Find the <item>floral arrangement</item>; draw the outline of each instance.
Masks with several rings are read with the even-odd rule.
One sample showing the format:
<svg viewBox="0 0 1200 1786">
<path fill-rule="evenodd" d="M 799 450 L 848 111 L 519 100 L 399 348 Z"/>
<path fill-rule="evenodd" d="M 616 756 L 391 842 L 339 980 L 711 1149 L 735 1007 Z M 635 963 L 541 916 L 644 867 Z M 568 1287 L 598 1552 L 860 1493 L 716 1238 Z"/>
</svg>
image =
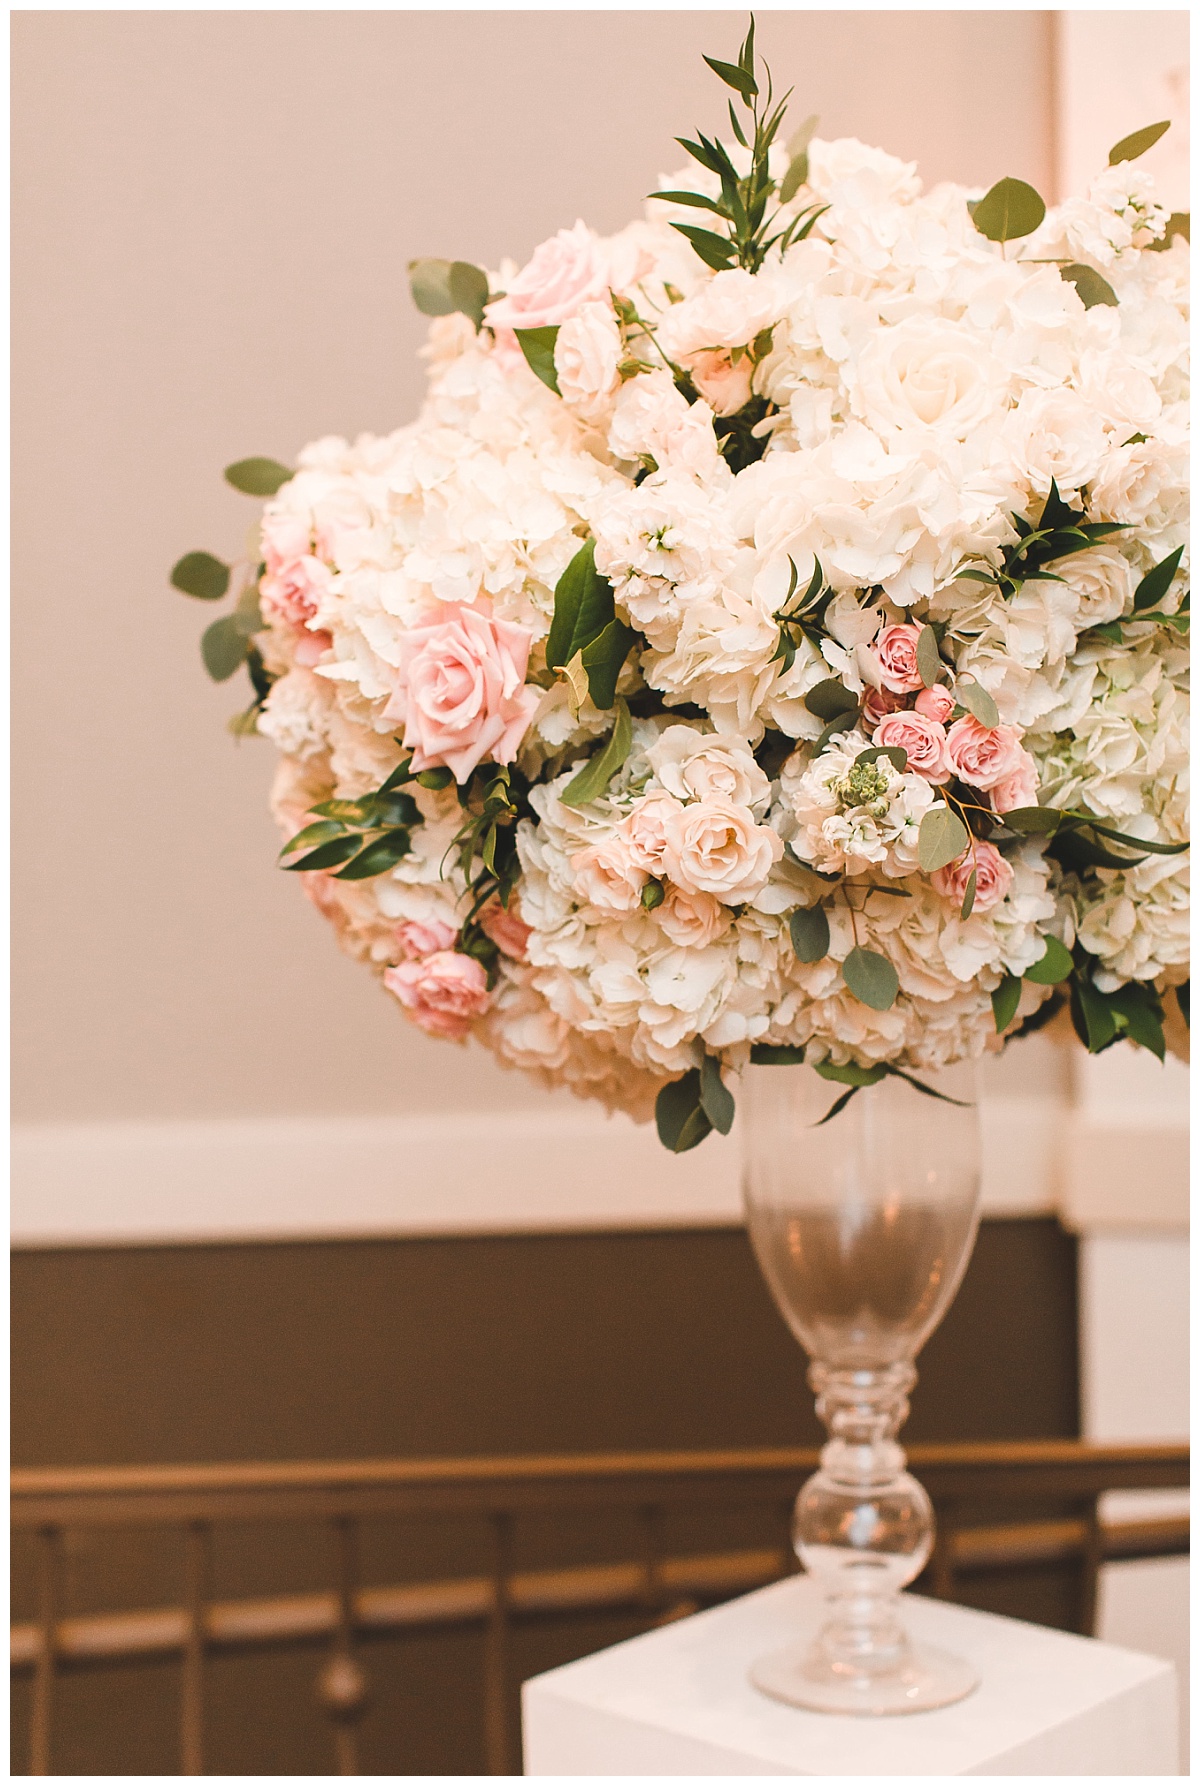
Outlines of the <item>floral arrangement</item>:
<svg viewBox="0 0 1200 1786">
<path fill-rule="evenodd" d="M 580 222 L 543 243 L 524 266 L 421 260 L 411 266 L 415 302 L 429 315 L 429 394 L 417 421 L 384 438 L 319 439 L 289 468 L 258 458 L 228 468 L 235 487 L 268 498 L 252 559 L 240 568 L 188 553 L 171 578 L 188 595 L 217 600 L 239 581 L 235 608 L 205 632 L 204 661 L 218 680 L 247 664 L 255 700 L 232 728 L 272 738 L 282 754 L 272 796 L 288 869 L 411 1020 L 434 1037 L 478 1040 L 503 1063 L 645 1119 L 678 1151 L 731 1124 L 735 1073 L 749 1060 L 806 1060 L 845 1090 L 993 1050 L 1065 1006 L 1089 1050 L 1127 1039 L 1162 1055 L 1165 998 L 1187 1010 L 1187 217 L 1167 215 L 1137 161 L 1165 124 L 1120 142 L 1086 194 L 1050 210 L 1023 181 L 923 191 L 914 166 L 854 140 L 822 141 L 812 119 L 784 146 L 783 111 L 755 57 L 752 26 L 735 64 L 707 60 L 728 89 L 731 138 L 679 139 L 691 162 L 648 200 L 644 219 L 605 239 Z"/>
</svg>

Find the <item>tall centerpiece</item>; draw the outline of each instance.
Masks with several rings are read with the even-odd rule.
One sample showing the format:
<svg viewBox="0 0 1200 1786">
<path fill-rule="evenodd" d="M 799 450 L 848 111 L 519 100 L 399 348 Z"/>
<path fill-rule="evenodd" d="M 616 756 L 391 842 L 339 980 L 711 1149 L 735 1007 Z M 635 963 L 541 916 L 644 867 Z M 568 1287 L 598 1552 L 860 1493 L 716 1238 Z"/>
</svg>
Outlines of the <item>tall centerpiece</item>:
<svg viewBox="0 0 1200 1786">
<path fill-rule="evenodd" d="M 412 296 L 428 316 L 428 395 L 417 420 L 385 437 L 322 438 L 287 465 L 249 458 L 227 468 L 234 487 L 267 499 L 255 548 L 241 564 L 189 552 L 171 578 L 189 596 L 234 604 L 204 632 L 203 661 L 218 681 L 247 667 L 254 698 L 231 729 L 269 737 L 282 753 L 272 795 L 287 869 L 413 1024 L 656 1126 L 676 1153 L 733 1126 L 738 1079 L 754 1080 L 747 1135 L 750 1227 L 771 1284 L 805 1346 L 832 1436 L 823 1477 L 801 1497 L 798 1543 L 809 1567 L 864 1563 L 901 1502 L 905 1563 L 884 1570 L 894 1587 L 920 1568 L 927 1510 L 894 1442 L 917 1348 L 950 1299 L 972 1243 L 978 1170 L 976 1130 L 939 1076 L 1066 1012 L 1089 1051 L 1126 1040 L 1161 1056 L 1187 995 L 1187 220 L 1161 207 L 1138 159 L 1167 126 L 1155 124 L 1117 144 L 1085 194 L 1051 209 L 1021 180 L 924 190 L 913 165 L 852 139 L 823 140 L 812 118 L 789 136 L 750 26 L 735 63 L 707 60 L 728 91 L 728 134 L 679 139 L 689 165 L 660 182 L 641 219 L 605 238 L 580 221 L 494 271 L 455 259 L 412 262 Z M 835 1621 L 807 1697 L 889 1711 L 908 1667 L 892 1612 Z"/>
</svg>

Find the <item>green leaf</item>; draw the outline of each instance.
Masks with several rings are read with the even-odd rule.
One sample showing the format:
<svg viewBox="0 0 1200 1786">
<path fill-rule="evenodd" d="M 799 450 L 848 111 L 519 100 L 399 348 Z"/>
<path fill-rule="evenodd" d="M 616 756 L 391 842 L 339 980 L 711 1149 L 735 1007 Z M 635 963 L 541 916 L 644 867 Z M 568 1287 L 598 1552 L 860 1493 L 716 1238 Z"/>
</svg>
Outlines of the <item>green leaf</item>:
<svg viewBox="0 0 1200 1786">
<path fill-rule="evenodd" d="M 1068 816 L 1081 819 L 1094 831 L 1110 840 L 1150 854 L 1169 855 L 1182 854 L 1190 848 L 1190 843 L 1165 844 L 1154 841 L 1147 841 L 1124 833 L 1089 817 L 1085 814 L 1072 813 Z"/>
<path fill-rule="evenodd" d="M 815 1071 L 825 1080 L 848 1085 L 857 1089 L 879 1083 L 887 1074 L 887 1068 L 882 1063 L 865 1067 L 852 1062 L 840 1066 L 826 1060 L 815 1064 Z"/>
<path fill-rule="evenodd" d="M 1041 958 L 1025 971 L 1024 978 L 1032 983 L 1042 985 L 1057 985 L 1066 980 L 1072 973 L 1074 964 L 1071 953 L 1059 939 L 1051 936 L 1046 939 L 1047 949 Z"/>
<path fill-rule="evenodd" d="M 1153 989 L 1132 981 L 1108 996 L 1110 1006 L 1124 1022 L 1124 1029 L 1129 1039 L 1156 1055 L 1161 1062 L 1165 1059 L 1165 1039 L 1163 1030 L 1161 1005 Z"/>
<path fill-rule="evenodd" d="M 367 845 L 336 877 L 340 880 L 360 880 L 373 877 L 391 868 L 411 850 L 411 835 L 408 829 L 395 829 L 387 832 Z"/>
<path fill-rule="evenodd" d="M 889 1075 L 900 1079 L 922 1094 L 934 1099 L 948 1103 L 960 1108 L 973 1108 L 969 1101 L 955 1099 L 917 1079 L 907 1072 L 888 1062 L 886 1070 Z"/>
<path fill-rule="evenodd" d="M 718 1056 L 706 1052 L 700 1066 L 700 1102 L 703 1112 L 714 1129 L 726 1136 L 731 1130 L 735 1114 L 735 1099 L 722 1079 L 720 1060 Z"/>
<path fill-rule="evenodd" d="M 804 1046 L 781 1045 L 762 1043 L 752 1043 L 750 1051 L 751 1064 L 760 1065 L 797 1065 L 803 1063 L 805 1056 Z"/>
<path fill-rule="evenodd" d="M 251 584 L 244 592 L 233 613 L 230 617 L 241 634 L 248 640 L 263 629 L 264 623 L 259 603 L 257 586 Z"/>
<path fill-rule="evenodd" d="M 737 91 L 746 103 L 758 95 L 758 86 L 751 73 L 744 69 L 704 55 L 703 59 L 725 84 Z"/>
<path fill-rule="evenodd" d="M 964 921 L 970 917 L 975 901 L 977 885 L 977 870 L 972 866 L 967 883 L 960 911 L 960 918 Z"/>
<path fill-rule="evenodd" d="M 347 861 L 357 853 L 361 846 L 361 837 L 356 835 L 345 835 L 331 839 L 299 859 L 281 864 L 287 872 L 327 870 Z"/>
<path fill-rule="evenodd" d="M 908 755 L 906 749 L 900 746 L 872 746 L 861 751 L 855 759 L 855 765 L 872 763 L 882 757 L 888 759 L 897 770 L 902 773 L 906 771 L 908 764 Z"/>
<path fill-rule="evenodd" d="M 990 729 L 996 728 L 1000 722 L 998 710 L 991 694 L 978 681 L 959 679 L 955 683 L 954 694 L 957 701 L 984 726 Z"/>
<path fill-rule="evenodd" d="M 564 805 L 577 809 L 589 804 L 603 794 L 612 779 L 627 759 L 632 743 L 632 725 L 628 708 L 624 700 L 618 696 L 615 703 L 616 718 L 612 732 L 603 749 L 587 763 L 571 781 L 560 798 Z"/>
<path fill-rule="evenodd" d="M 637 635 L 626 623 L 614 618 L 582 652 L 582 663 L 587 674 L 589 694 L 593 704 L 599 711 L 609 711 L 613 706 L 618 677 Z"/>
<path fill-rule="evenodd" d="M 1148 251 L 1164 251 L 1169 247 L 1176 236 L 1181 236 L 1190 243 L 1190 212 L 1170 213 L 1162 237 L 1148 245 Z"/>
<path fill-rule="evenodd" d="M 1094 268 L 1082 263 L 1072 263 L 1059 269 L 1062 279 L 1073 284 L 1085 307 L 1089 309 L 1098 305 L 1118 306 L 1118 298 L 1110 285 Z"/>
<path fill-rule="evenodd" d="M 827 914 L 822 906 L 817 905 L 810 908 L 798 908 L 790 915 L 789 930 L 793 948 L 798 960 L 805 963 L 813 963 L 823 959 L 829 954 L 830 932 Z"/>
<path fill-rule="evenodd" d="M 170 572 L 170 584 L 182 592 L 199 600 L 212 601 L 221 599 L 227 592 L 230 580 L 230 568 L 222 561 L 205 551 L 196 551 L 183 555 Z"/>
<path fill-rule="evenodd" d="M 854 728 L 858 715 L 857 707 L 838 714 L 827 724 L 819 735 L 813 747 L 813 758 L 819 757 L 834 736 Z"/>
<path fill-rule="evenodd" d="M 488 275 L 471 263 L 434 258 L 422 258 L 409 262 L 410 286 L 414 304 L 424 315 L 437 316 L 460 312 L 470 318 L 478 332 L 489 296 Z"/>
<path fill-rule="evenodd" d="M 242 493 L 261 498 L 271 497 L 295 475 L 293 471 L 271 459 L 262 457 L 252 457 L 233 463 L 225 468 L 224 475 L 227 482 Z"/>
<path fill-rule="evenodd" d="M 554 357 L 555 346 L 559 330 L 557 324 L 531 329 L 514 329 L 514 333 L 530 368 L 543 383 L 556 395 L 560 395 Z"/>
<path fill-rule="evenodd" d="M 1123 138 L 1109 151 L 1108 162 L 1110 167 L 1139 157 L 1155 144 L 1166 132 L 1170 127 L 1170 120 L 1165 120 L 1143 128 Z"/>
<path fill-rule="evenodd" d="M 477 333 L 482 324 L 484 309 L 488 301 L 489 287 L 487 275 L 483 270 L 469 263 L 454 260 L 451 264 L 449 280 L 449 290 L 454 309 L 468 317 L 475 325 Z"/>
<path fill-rule="evenodd" d="M 844 714 L 858 711 L 858 697 L 853 694 L 836 678 L 827 678 L 815 685 L 805 696 L 805 704 L 809 711 L 822 720 L 829 721 Z"/>
<path fill-rule="evenodd" d="M 732 263 L 736 252 L 734 243 L 728 238 L 698 227 L 679 223 L 674 223 L 670 226 L 686 237 L 701 260 L 716 272 L 728 269 Z"/>
<path fill-rule="evenodd" d="M 696 1146 L 710 1133 L 713 1125 L 701 1106 L 699 1069 L 692 1068 L 679 1079 L 663 1086 L 657 1096 L 655 1109 L 656 1125 L 660 1141 L 670 1152 L 682 1153 Z"/>
<path fill-rule="evenodd" d="M 594 568 L 595 540 L 589 538 L 572 559 L 556 584 L 553 617 L 546 643 L 546 661 L 549 669 L 560 670 L 574 655 L 599 638 L 614 619 L 614 602 L 611 584 Z"/>
<path fill-rule="evenodd" d="M 787 170 L 780 188 L 779 195 L 782 204 L 790 203 L 802 186 L 806 185 L 809 174 L 809 159 L 807 147 L 803 147 L 795 154 Z"/>
<path fill-rule="evenodd" d="M 1045 216 L 1046 206 L 1036 190 L 1024 182 L 1013 178 L 1005 178 L 996 183 L 975 206 L 972 216 L 975 228 L 988 239 L 997 242 L 1005 242 L 1026 236 L 1038 228 Z"/>
<path fill-rule="evenodd" d="M 1021 991 L 1021 978 L 1009 972 L 992 992 L 991 999 L 996 1030 L 997 1034 L 1002 1033 L 1014 1019 L 1020 1001 Z"/>
<path fill-rule="evenodd" d="M 421 771 L 415 778 L 420 786 L 431 791 L 440 791 L 450 786 L 454 781 L 454 774 L 448 767 L 440 766 Z"/>
<path fill-rule="evenodd" d="M 1112 1007 L 1089 979 L 1081 975 L 1076 977 L 1072 989 L 1072 1014 L 1076 1029 L 1090 1052 L 1097 1054 L 1117 1039 L 1119 1031 Z"/>
<path fill-rule="evenodd" d="M 891 1008 L 899 992 L 899 981 L 895 967 L 884 955 L 861 947 L 854 947 L 842 964 L 842 975 L 848 990 L 861 1002 L 878 1011 L 885 1011 Z"/>
<path fill-rule="evenodd" d="M 648 196 L 653 199 L 690 207 L 705 209 L 725 217 L 727 213 L 721 201 L 698 193 L 679 190 L 656 191 Z"/>
<path fill-rule="evenodd" d="M 1134 593 L 1133 604 L 1135 613 L 1155 607 L 1168 593 L 1179 566 L 1184 548 L 1181 544 L 1176 550 L 1154 566 L 1141 580 Z"/>
<path fill-rule="evenodd" d="M 933 873 L 958 859 L 970 845 L 970 837 L 966 827 L 957 814 L 947 804 L 939 803 L 927 811 L 921 820 L 918 836 L 918 854 L 920 866 L 926 873 Z"/>
<path fill-rule="evenodd" d="M 232 676 L 246 659 L 248 642 L 234 615 L 228 615 L 211 624 L 202 635 L 201 649 L 204 665 L 213 681 L 223 681 Z"/>
<path fill-rule="evenodd" d="M 1177 1005 L 1186 1027 L 1190 1029 L 1190 979 L 1177 985 L 1174 990 Z"/>
<path fill-rule="evenodd" d="M 279 853 L 281 859 L 298 851 L 308 849 L 347 835 L 346 826 L 339 821 L 327 819 L 306 826 L 292 837 L 283 847 Z"/>
<path fill-rule="evenodd" d="M 834 1118 L 845 1108 L 861 1087 L 856 1085 L 847 1090 L 836 1099 L 824 1116 L 815 1123 L 813 1127 L 823 1126 Z"/>
<path fill-rule="evenodd" d="M 925 687 L 930 688 L 937 684 L 942 673 L 943 667 L 938 645 L 937 636 L 932 627 L 926 625 L 921 628 L 917 641 L 916 660 L 918 672 Z"/>
<path fill-rule="evenodd" d="M 1002 815 L 1002 822 L 1007 828 L 1022 835 L 1053 835 L 1059 828 L 1063 815 L 1058 809 L 1039 806 L 1033 806 L 1014 809 Z"/>
</svg>

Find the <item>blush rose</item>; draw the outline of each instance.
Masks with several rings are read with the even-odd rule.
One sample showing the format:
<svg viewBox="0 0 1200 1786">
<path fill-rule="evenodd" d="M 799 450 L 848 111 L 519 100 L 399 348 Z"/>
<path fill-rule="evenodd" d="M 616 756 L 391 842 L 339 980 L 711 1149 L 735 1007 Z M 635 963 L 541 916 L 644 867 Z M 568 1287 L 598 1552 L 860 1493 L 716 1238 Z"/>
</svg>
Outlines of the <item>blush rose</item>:
<svg viewBox="0 0 1200 1786">
<path fill-rule="evenodd" d="M 923 688 L 922 679 L 917 666 L 917 645 L 921 627 L 906 623 L 885 626 L 872 645 L 868 647 L 878 666 L 883 687 L 894 693 L 902 694 Z"/>
<path fill-rule="evenodd" d="M 509 957 L 518 961 L 526 961 L 527 945 L 533 929 L 520 918 L 517 896 L 513 894 L 506 909 L 497 897 L 489 900 L 479 912 L 479 922 L 486 935 Z"/>
<path fill-rule="evenodd" d="M 944 726 L 949 719 L 955 705 L 954 697 L 944 685 L 939 684 L 932 687 L 923 689 L 916 697 L 914 704 L 916 711 Z"/>
<path fill-rule="evenodd" d="M 949 729 L 946 740 L 946 758 L 952 773 L 969 785 L 986 791 L 1019 772 L 1027 754 L 1021 746 L 1019 732 L 1012 726 L 986 727 L 971 714 L 958 719 Z"/>
<path fill-rule="evenodd" d="M 972 909 L 973 914 L 985 914 L 1003 901 L 1014 880 L 1014 871 L 1011 865 L 995 846 L 985 841 L 976 841 L 973 854 L 969 851 L 948 866 L 934 872 L 930 878 L 935 890 L 952 905 L 960 908 L 965 898 L 972 870 L 976 875 L 975 897 Z"/>
<path fill-rule="evenodd" d="M 501 764 L 512 761 L 541 698 L 538 690 L 524 685 L 532 634 L 513 623 L 491 619 L 466 606 L 446 604 L 444 620 L 408 631 L 401 639 L 397 686 L 383 717 L 404 721 L 404 745 L 413 751 L 412 768 L 417 772 L 434 767 L 449 767 L 461 785 L 485 756 Z"/>
<path fill-rule="evenodd" d="M 416 961 L 407 961 L 387 969 L 383 977 L 385 986 L 395 995 L 412 1020 L 428 1034 L 443 1039 L 464 1040 L 473 1020 L 487 1011 L 489 1000 L 487 976 L 481 964 L 472 957 L 445 949 Z"/>
<path fill-rule="evenodd" d="M 459 933 L 456 929 L 438 919 L 411 920 L 399 926 L 396 933 L 398 945 L 405 959 L 411 961 L 424 959 L 431 955 L 451 949 Z"/>
<path fill-rule="evenodd" d="M 889 747 L 899 746 L 907 752 L 907 768 L 934 785 L 941 785 L 950 779 L 951 772 L 946 760 L 946 732 L 942 725 L 917 711 L 903 711 L 884 716 L 873 732 L 873 744 Z"/>
<path fill-rule="evenodd" d="M 747 808 L 717 796 L 697 802 L 683 809 L 677 844 L 667 854 L 668 877 L 686 894 L 709 893 L 725 904 L 738 904 L 755 896 L 765 883 L 774 864 L 783 856 L 783 841 L 773 829 L 756 824 Z"/>
</svg>

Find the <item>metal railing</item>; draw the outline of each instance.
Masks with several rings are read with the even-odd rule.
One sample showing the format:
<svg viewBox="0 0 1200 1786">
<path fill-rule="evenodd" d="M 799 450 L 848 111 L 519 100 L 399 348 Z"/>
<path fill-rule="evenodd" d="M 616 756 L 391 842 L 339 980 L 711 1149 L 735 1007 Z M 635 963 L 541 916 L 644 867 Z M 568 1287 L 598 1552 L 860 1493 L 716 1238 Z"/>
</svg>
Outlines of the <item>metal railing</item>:
<svg viewBox="0 0 1200 1786">
<path fill-rule="evenodd" d="M 16 1471 L 13 1476 L 13 1528 L 34 1534 L 38 1552 L 38 1618 L 11 1628 L 12 1668 L 33 1675 L 30 1773 L 53 1772 L 55 1685 L 67 1669 L 166 1656 L 180 1658 L 179 1747 L 182 1773 L 204 1773 L 206 1659 L 229 1650 L 274 1650 L 321 1640 L 328 1646 L 316 1693 L 331 1722 L 337 1773 L 358 1772 L 356 1725 L 367 1703 L 369 1684 L 356 1647 L 365 1635 L 470 1626 L 482 1630 L 484 1727 L 489 1772 L 512 1773 L 509 1634 L 516 1623 L 548 1615 L 621 1610 L 652 1626 L 775 1580 L 796 1566 L 788 1535 L 792 1500 L 818 1459 L 814 1450 L 776 1450 Z M 1187 1449 L 1180 1445 L 1105 1446 L 1051 1441 L 912 1446 L 908 1457 L 938 1509 L 938 1540 L 923 1586 L 950 1600 L 968 1575 L 1073 1559 L 1081 1570 L 1079 1629 L 1092 1630 L 1099 1568 L 1104 1561 L 1187 1553 L 1187 1520 L 1176 1517 L 1104 1525 L 1096 1511 L 1100 1495 L 1115 1489 L 1180 1488 L 1188 1482 Z M 72 1616 L 63 1605 L 63 1533 L 97 1528 L 168 1529 L 180 1534 L 186 1590 L 183 1605 Z M 223 1525 L 322 1521 L 334 1541 L 330 1591 L 217 1601 L 209 1588 L 213 1531 Z M 389 1585 L 364 1585 L 359 1581 L 358 1536 L 363 1520 L 446 1517 L 450 1513 L 482 1522 L 491 1540 L 486 1573 Z M 637 1555 L 629 1560 L 534 1570 L 513 1567 L 513 1527 L 523 1518 L 587 1509 L 632 1512 L 641 1536 Z M 664 1554 L 663 1523 L 668 1512 L 766 1506 L 778 1517 L 779 1545 L 699 1554 Z"/>
</svg>

